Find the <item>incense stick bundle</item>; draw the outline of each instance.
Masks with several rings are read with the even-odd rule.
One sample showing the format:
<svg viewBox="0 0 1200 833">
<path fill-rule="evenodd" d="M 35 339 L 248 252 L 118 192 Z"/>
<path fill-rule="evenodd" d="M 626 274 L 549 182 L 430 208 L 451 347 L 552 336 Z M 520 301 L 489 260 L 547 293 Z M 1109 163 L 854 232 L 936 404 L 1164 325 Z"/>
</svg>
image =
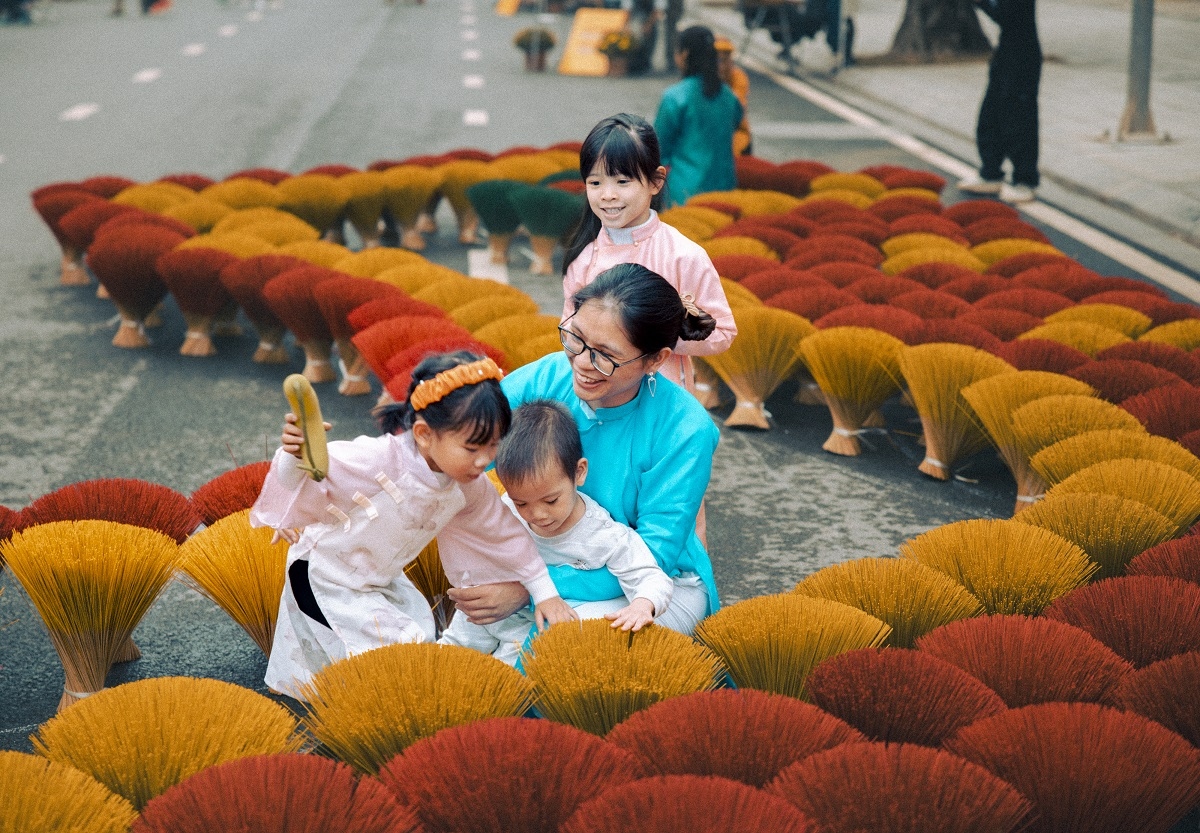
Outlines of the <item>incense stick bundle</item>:
<svg viewBox="0 0 1200 833">
<path fill-rule="evenodd" d="M 856 743 L 865 740 L 862 734 L 841 720 L 795 698 L 748 689 L 719 689 L 676 696 L 634 713 L 608 733 L 605 740 L 638 756 L 650 774 L 711 775 L 739 781 L 753 787 L 763 787 L 787 766 L 814 753 L 846 743 Z"/>
<path fill-rule="evenodd" d="M 390 295 L 367 302 L 352 310 L 347 316 L 347 322 L 356 333 L 364 330 L 373 325 L 392 318 L 403 317 L 428 317 L 438 319 L 445 319 L 445 313 L 437 307 L 415 299 L 406 295 Z"/>
<path fill-rule="evenodd" d="M 181 546 L 179 566 L 185 583 L 218 605 L 245 631 L 265 655 L 269 658 L 279 605 L 284 586 L 288 545 L 286 541 L 273 540 L 273 529 L 251 528 L 248 508 L 221 519 L 190 538 Z"/>
<path fill-rule="evenodd" d="M 215 355 L 217 351 L 211 339 L 215 319 L 223 312 L 232 308 L 236 314 L 236 302 L 220 281 L 220 274 L 223 268 L 239 259 L 221 250 L 203 248 L 188 248 L 166 252 L 155 261 L 155 269 L 175 298 L 188 326 L 179 354 L 187 356 L 204 357 Z"/>
<path fill-rule="evenodd" d="M 1187 351 L 1193 351 L 1200 347 L 1200 318 L 1193 317 L 1170 322 L 1153 328 L 1141 336 L 1140 340 L 1171 345 Z"/>
<path fill-rule="evenodd" d="M 473 332 L 494 321 L 513 315 L 524 315 L 537 314 L 539 309 L 536 303 L 530 297 L 512 294 L 498 297 L 484 296 L 455 307 L 450 313 L 450 318 L 457 324 L 467 330 Z"/>
<path fill-rule="evenodd" d="M 975 273 L 953 278 L 938 287 L 940 291 L 946 292 L 962 298 L 973 304 L 989 295 L 1010 289 L 1011 282 L 999 276 Z M 924 268 L 932 268 L 935 264 L 930 264 Z M 961 270 L 967 272 L 972 270 Z"/>
<path fill-rule="evenodd" d="M 824 394 L 833 420 L 833 431 L 823 447 L 826 451 L 847 456 L 857 456 L 861 451 L 858 434 L 867 418 L 890 396 L 897 391 L 898 359 L 903 343 L 887 333 L 861 327 L 834 327 L 815 332 L 801 341 L 799 349 L 805 364 Z"/>
<path fill-rule="evenodd" d="M 1138 556 L 1128 565 L 1127 575 L 1158 575 L 1179 578 L 1200 585 L 1200 536 L 1188 535 L 1186 537 L 1163 543 L 1149 549 Z"/>
<path fill-rule="evenodd" d="M 1079 321 L 1101 325 L 1125 334 L 1132 339 L 1136 339 L 1150 329 L 1153 323 L 1150 317 L 1134 309 L 1114 304 L 1096 303 L 1082 303 L 1046 316 L 1046 323 L 1054 323 L 1062 321 Z"/>
<path fill-rule="evenodd" d="M 413 252 L 391 248 L 374 248 L 348 254 L 334 263 L 332 269 L 355 277 L 372 278 L 396 267 L 417 264 L 422 265 L 427 263 L 423 257 Z"/>
<path fill-rule="evenodd" d="M 1071 436 L 1095 430 L 1120 430 L 1135 431 L 1142 427 L 1134 416 L 1111 403 L 1092 395 L 1060 394 L 1043 397 L 1015 408 L 1010 414 L 1013 436 L 1019 453 L 1028 460 L 1041 450 Z"/>
<path fill-rule="evenodd" d="M 510 361 L 501 351 L 491 345 L 478 341 L 468 334 L 456 336 L 452 334 L 441 336 L 432 336 L 421 340 L 399 351 L 386 360 L 385 369 L 387 376 L 386 389 L 395 401 L 406 401 L 411 380 L 411 373 L 420 362 L 432 355 L 464 350 L 483 356 L 489 357 L 501 367 L 509 366 Z"/>
<path fill-rule="evenodd" d="M 1089 394 L 1092 389 L 1082 382 L 1057 374 L 1034 371 L 1019 371 L 1014 374 L 1004 373 L 976 382 L 961 389 L 960 393 L 971 409 L 1013 476 L 1017 486 L 1016 512 L 1035 501 L 1045 491 L 1045 485 L 1028 464 L 1028 458 L 1021 453 L 1013 432 L 1011 414 L 1017 408 L 1040 397 L 1055 394 Z"/>
<path fill-rule="evenodd" d="M 373 774 L 405 748 L 444 729 L 492 717 L 517 716 L 526 712 L 533 700 L 533 685 L 517 671 L 498 660 L 467 648 L 431 644 L 392 644 L 338 661 L 320 671 L 302 693 L 311 708 L 304 722 L 309 731 L 331 754 L 362 773 Z"/>
<path fill-rule="evenodd" d="M 792 376 L 801 364 L 800 343 L 815 330 L 807 320 L 785 310 L 762 307 L 741 307 L 734 314 L 739 331 L 728 351 L 705 357 L 705 362 L 725 383 L 737 398 L 737 404 L 725 423 L 727 427 L 740 426 L 768 430 L 770 426 L 765 415 L 764 403 L 783 381 Z"/>
<path fill-rule="evenodd" d="M 1169 371 L 1141 361 L 1122 359 L 1112 359 L 1090 362 L 1073 369 L 1067 374 L 1092 386 L 1100 397 L 1115 404 L 1119 404 L 1125 400 L 1159 387 L 1188 384 L 1185 380 Z"/>
<path fill-rule="evenodd" d="M 925 329 L 923 320 L 906 310 L 890 306 L 861 303 L 838 308 L 814 322 L 818 329 L 842 328 L 846 327 L 871 329 L 886 333 L 905 343 L 916 343 Z"/>
<path fill-rule="evenodd" d="M 341 220 L 348 198 L 345 188 L 337 177 L 313 173 L 290 177 L 277 185 L 281 197 L 280 208 L 298 217 L 324 234 L 334 231 Z"/>
<path fill-rule="evenodd" d="M 423 210 L 442 186 L 443 174 L 435 169 L 416 165 L 405 164 L 391 167 L 384 172 L 385 186 L 385 204 L 392 218 L 400 228 L 400 244 L 406 248 L 419 251 L 425 249 L 425 241 L 418 228 L 418 220 Z"/>
<path fill-rule="evenodd" d="M 892 629 L 884 645 L 909 649 L 917 638 L 947 623 L 979 615 L 983 609 L 978 600 L 948 576 L 913 560 L 892 558 L 859 558 L 822 569 L 797 584 L 793 593 L 831 600 L 859 609 L 888 624 Z"/>
<path fill-rule="evenodd" d="M 116 305 L 122 319 L 113 340 L 114 347 L 137 348 L 150 345 L 144 331 L 145 319 L 167 294 L 167 289 L 154 267 L 156 259 L 185 240 L 181 235 L 163 229 L 140 225 L 121 228 L 103 236 L 98 235 L 88 252 L 89 265 Z"/>
<path fill-rule="evenodd" d="M 333 382 L 337 377 L 331 365 L 332 333 L 316 302 L 314 294 L 315 287 L 324 281 L 339 277 L 338 273 L 330 269 L 313 266 L 301 266 L 280 273 L 262 286 L 262 297 L 272 311 L 293 334 L 304 351 L 306 360 L 303 374 L 311 383 Z"/>
<path fill-rule="evenodd" d="M 838 602 L 791 593 L 752 598 L 724 608 L 701 622 L 696 628 L 696 638 L 720 657 L 734 683 L 740 688 L 750 688 L 807 699 L 807 677 L 820 662 L 845 651 L 883 645 L 890 633 L 890 626 L 869 614 Z"/>
<path fill-rule="evenodd" d="M 951 523 L 923 533 L 901 545 L 899 554 L 943 572 L 978 598 L 987 613 L 1038 613 L 1058 597 L 1084 584 L 1097 569 L 1078 546 L 1047 530 L 1009 520 L 970 520 Z"/>
<path fill-rule="evenodd" d="M 486 162 L 470 159 L 455 159 L 437 167 L 443 178 L 441 190 L 455 214 L 458 226 L 460 243 L 470 245 L 476 243 L 479 219 L 466 192 L 470 186 L 487 178 L 490 171 Z"/>
<path fill-rule="evenodd" d="M 191 495 L 189 501 L 194 510 L 200 515 L 206 525 L 211 526 L 221 519 L 251 507 L 257 498 L 270 466 L 269 460 L 244 465 L 219 475 L 196 489 Z"/>
<path fill-rule="evenodd" d="M 194 197 L 195 193 L 188 188 L 171 182 L 161 181 L 157 182 L 136 184 L 124 189 L 110 200 L 120 205 L 132 206 L 151 213 L 162 213 L 166 208 Z"/>
<path fill-rule="evenodd" d="M 388 284 L 370 279 L 347 276 L 331 278 L 314 286 L 313 297 L 327 324 L 337 346 L 342 379 L 338 387 L 338 393 L 349 396 L 370 394 L 370 384 L 367 374 L 367 366 L 351 340 L 355 332 L 346 317 L 355 309 L 372 300 L 404 295 L 400 290 Z"/>
<path fill-rule="evenodd" d="M 263 296 L 263 287 L 274 277 L 296 267 L 301 266 L 303 262 L 291 256 L 269 254 L 234 260 L 221 269 L 218 277 L 221 283 L 247 315 L 259 335 L 259 343 L 253 358 L 256 363 L 281 364 L 289 362 L 288 353 L 282 342 L 286 331 L 285 325 L 273 311 Z"/>
<path fill-rule="evenodd" d="M 76 768 L 17 751 L 2 751 L 0 755 L 0 793 L 5 796 L 4 818 L 0 820 L 0 830 L 4 833 L 33 833 L 37 831 L 77 830 L 98 833 L 127 833 L 137 814 L 130 803 Z"/>
<path fill-rule="evenodd" d="M 1200 428 L 1200 391 L 1189 385 L 1175 385 L 1153 389 L 1123 401 L 1121 407 L 1133 415 L 1151 434 L 1177 439 Z"/>
<path fill-rule="evenodd" d="M 316 266 L 330 267 L 349 256 L 352 252 L 343 245 L 326 240 L 302 241 L 287 244 L 278 248 L 278 254 L 287 255 Z"/>
<path fill-rule="evenodd" d="M 1073 262 L 1060 252 L 1051 253 L 1047 252 L 1023 252 L 1008 256 L 992 263 L 987 270 L 987 274 L 992 274 L 1012 278 L 1025 271 L 1049 264 L 1056 264 L 1063 266 Z"/>
<path fill-rule="evenodd" d="M 249 756 L 295 751 L 303 742 L 294 718 L 286 708 L 257 693 L 223 681 L 183 677 L 161 677 L 130 682 L 99 693 L 42 724 L 31 739 L 36 752 L 53 761 L 69 765 L 91 775 L 140 810 L 148 801 L 191 775 L 216 764 Z"/>
<path fill-rule="evenodd" d="M 1018 339 L 1004 343 L 992 351 L 1020 371 L 1041 371 L 1057 374 L 1066 375 L 1072 370 L 1090 362 L 1090 357 L 1076 348 L 1060 342 L 1037 338 L 1031 339 L 1021 339 L 1018 335 Z"/>
<path fill-rule="evenodd" d="M 557 315 L 543 315 L 539 314 L 510 316 L 491 322 L 473 333 L 475 338 L 500 350 L 508 358 L 510 366 L 515 356 L 522 354 L 524 344 L 544 335 L 552 334 L 557 335 L 557 328 L 560 320 Z M 509 366 L 508 371 L 517 368 Z"/>
<path fill-rule="evenodd" d="M 1046 495 L 1069 493 L 1091 493 L 1115 495 L 1142 503 L 1156 510 L 1174 522 L 1179 533 L 1186 531 L 1200 516 L 1200 482 L 1185 472 L 1166 464 L 1144 459 L 1119 458 L 1102 461 L 1077 471 L 1050 489 Z"/>
<path fill-rule="evenodd" d="M 1062 440 L 1041 450 L 1031 458 L 1030 465 L 1050 486 L 1061 482 L 1076 472 L 1098 462 L 1124 458 L 1153 460 L 1183 470 L 1200 481 L 1200 459 L 1178 443 L 1167 438 L 1149 434 L 1142 430 L 1121 430 L 1117 429 L 1085 432 Z"/>
<path fill-rule="evenodd" d="M 278 207 L 282 201 L 282 195 L 274 185 L 252 178 L 241 177 L 218 182 L 200 191 L 201 196 L 225 204 L 234 209 L 243 209 L 261 207 Z"/>
<path fill-rule="evenodd" d="M 534 258 L 530 266 L 530 274 L 549 275 L 554 274 L 553 255 L 556 247 L 567 242 L 569 235 L 578 224 L 583 211 L 587 209 L 586 197 L 568 193 L 556 188 L 525 185 L 515 189 L 508 194 L 508 200 L 519 218 L 521 224 L 529 234 Z"/>
<path fill-rule="evenodd" d="M 1087 702 L 1110 703 L 1115 689 L 1132 668 L 1130 664 L 1085 631 L 1072 625 L 1046 618 L 1008 615 L 992 615 L 956 622 L 935 630 L 917 641 L 917 648 L 963 669 L 997 693 L 1008 707 L 1013 708 L 1044 702 Z"/>
<path fill-rule="evenodd" d="M 44 523 L 17 532 L 2 546 L 6 563 L 25 589 L 46 626 L 64 669 L 65 683 L 58 711 L 103 689 L 105 676 L 130 638 L 134 629 L 171 577 L 178 561 L 178 547 L 170 538 L 157 531 L 106 521 L 85 520 Z"/>
<path fill-rule="evenodd" d="M 969 407 L 961 394 L 962 389 L 978 381 L 1003 373 L 1010 373 L 1015 370 L 1004 361 L 983 351 L 962 345 L 935 343 L 903 348 L 897 358 L 897 368 L 908 388 L 910 396 L 921 418 L 926 455 L 917 470 L 936 479 L 949 481 L 954 464 L 987 446 L 987 437 L 971 417 Z"/>
<path fill-rule="evenodd" d="M 1196 709 L 1194 693 L 1200 686 L 1200 652 L 1194 651 L 1174 656 L 1133 672 L 1123 679 L 1114 693 L 1114 701 L 1127 711 L 1134 712 L 1150 719 L 1187 739 L 1194 746 L 1200 744 L 1200 713 Z"/>
<path fill-rule="evenodd" d="M 715 688 L 722 668 L 716 656 L 684 635 L 660 626 L 651 626 L 635 633 L 615 629 L 604 619 L 564 623 L 551 627 L 537 636 L 521 661 L 534 690 L 539 714 L 552 720 L 567 724 L 601 737 L 635 712 L 670 697 Z"/>
<path fill-rule="evenodd" d="M 352 342 L 371 369 L 381 379 L 392 378 L 387 369 L 388 360 L 403 350 L 427 340 L 437 338 L 459 337 L 474 341 L 473 336 L 445 319 L 426 316 L 400 316 L 376 323 L 356 333 L 352 338 Z"/>
<path fill-rule="evenodd" d="M 1099 352 L 1130 340 L 1124 333 L 1102 325 L 1080 321 L 1060 321 L 1053 323 L 1046 323 L 1018 336 L 1018 340 L 1033 339 L 1042 339 L 1061 342 L 1094 358 Z"/>
</svg>

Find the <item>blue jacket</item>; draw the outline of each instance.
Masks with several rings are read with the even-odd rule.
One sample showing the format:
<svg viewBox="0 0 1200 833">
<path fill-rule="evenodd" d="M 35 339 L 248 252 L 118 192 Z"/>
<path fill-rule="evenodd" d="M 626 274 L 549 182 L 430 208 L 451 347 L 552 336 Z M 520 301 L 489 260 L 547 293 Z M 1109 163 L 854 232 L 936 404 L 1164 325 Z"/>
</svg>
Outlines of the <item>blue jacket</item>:
<svg viewBox="0 0 1200 833">
<path fill-rule="evenodd" d="M 662 164 L 668 167 L 667 199 L 671 205 L 683 204 L 691 197 L 701 192 L 728 190 L 737 187 L 732 146 L 734 132 L 741 120 L 743 109 L 735 94 L 724 83 L 715 98 L 709 99 L 703 95 L 701 79 L 691 75 L 664 91 L 655 120 L 655 129 L 659 139 Z"/>
</svg>

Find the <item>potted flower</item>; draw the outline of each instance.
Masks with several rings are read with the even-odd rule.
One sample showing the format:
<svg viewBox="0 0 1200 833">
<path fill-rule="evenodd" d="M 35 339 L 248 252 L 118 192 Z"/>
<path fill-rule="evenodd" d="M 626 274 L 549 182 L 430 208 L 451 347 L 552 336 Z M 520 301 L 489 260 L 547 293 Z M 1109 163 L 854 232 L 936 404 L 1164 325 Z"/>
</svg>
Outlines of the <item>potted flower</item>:
<svg viewBox="0 0 1200 833">
<path fill-rule="evenodd" d="M 608 75 L 614 77 L 621 77 L 627 74 L 629 57 L 638 46 L 637 39 L 631 31 L 625 29 L 609 31 L 603 34 L 597 44 L 597 49 L 608 58 L 609 67 Z"/>
<path fill-rule="evenodd" d="M 529 71 L 544 71 L 546 66 L 546 55 L 556 44 L 555 34 L 550 30 L 543 27 L 528 27 L 519 31 L 514 38 L 514 45 L 525 54 L 525 68 Z"/>
</svg>

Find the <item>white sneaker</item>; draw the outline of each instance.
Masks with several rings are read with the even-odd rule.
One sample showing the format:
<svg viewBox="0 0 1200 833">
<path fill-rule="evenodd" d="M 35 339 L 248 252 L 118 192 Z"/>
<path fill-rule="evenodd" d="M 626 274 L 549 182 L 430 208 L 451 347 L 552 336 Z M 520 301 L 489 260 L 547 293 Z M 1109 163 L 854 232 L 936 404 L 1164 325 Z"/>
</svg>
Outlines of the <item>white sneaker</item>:
<svg viewBox="0 0 1200 833">
<path fill-rule="evenodd" d="M 973 175 L 960 181 L 957 185 L 958 190 L 969 193 L 985 195 L 995 195 L 1000 193 L 1004 185 L 1003 180 L 986 180 L 977 175 Z"/>
<path fill-rule="evenodd" d="M 1036 198 L 1035 189 L 1029 186 L 1020 184 L 1009 185 L 1005 184 L 1000 192 L 1000 199 L 1005 202 L 1015 204 L 1033 202 Z"/>
</svg>

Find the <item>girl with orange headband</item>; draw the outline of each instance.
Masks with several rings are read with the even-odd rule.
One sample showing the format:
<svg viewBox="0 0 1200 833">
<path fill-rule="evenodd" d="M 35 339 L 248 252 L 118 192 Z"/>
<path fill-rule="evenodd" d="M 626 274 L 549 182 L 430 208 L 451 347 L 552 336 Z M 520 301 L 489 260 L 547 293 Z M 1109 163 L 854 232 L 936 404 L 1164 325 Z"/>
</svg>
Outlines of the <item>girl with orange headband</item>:
<svg viewBox="0 0 1200 833">
<path fill-rule="evenodd" d="M 499 385 L 502 373 L 492 360 L 464 352 L 429 357 L 414 369 L 407 400 L 376 412 L 384 435 L 329 443 L 329 472 L 318 482 L 299 468 L 304 436 L 294 414 L 287 415 L 281 444 L 250 517 L 252 525 L 277 529 L 292 542 L 266 681 L 269 688 L 302 699 L 313 675 L 334 661 L 391 643 L 434 641 L 437 630 L 428 603 L 403 571 L 436 536 L 447 579 L 456 587 L 515 581 L 524 586 L 534 602 L 537 627 L 577 618 L 558 594 L 532 539 L 483 474 L 512 420 L 509 404 Z"/>
</svg>

